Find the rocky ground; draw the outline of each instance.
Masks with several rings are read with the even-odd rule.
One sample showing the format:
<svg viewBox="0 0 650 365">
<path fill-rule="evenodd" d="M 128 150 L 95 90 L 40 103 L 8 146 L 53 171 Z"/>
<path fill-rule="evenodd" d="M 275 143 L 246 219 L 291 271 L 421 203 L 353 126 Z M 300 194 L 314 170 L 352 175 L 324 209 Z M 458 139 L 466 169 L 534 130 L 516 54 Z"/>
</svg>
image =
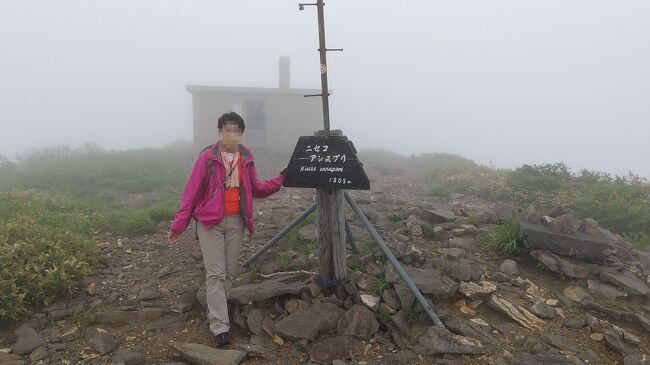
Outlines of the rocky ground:
<svg viewBox="0 0 650 365">
<path fill-rule="evenodd" d="M 447 328 L 435 328 L 396 272 L 376 248 L 358 219 L 349 211 L 348 216 L 359 253 L 349 251 L 348 264 L 351 282 L 339 296 L 324 296 L 310 274 L 318 269 L 315 223 L 306 224 L 263 256 L 251 270 L 243 270 L 230 295 L 234 343 L 223 350 L 212 347 L 204 311 L 204 273 L 200 248 L 189 230 L 177 246 L 169 247 L 165 240 L 167 225 L 161 224 L 159 233 L 140 237 L 100 237 L 104 258 L 93 274 L 84 282 L 78 296 L 33 312 L 30 319 L 0 327 L 0 364 L 298 364 L 321 363 L 348 364 L 529 364 L 650 364 L 650 302 L 650 252 L 636 250 L 590 220 L 577 221 L 559 209 L 541 212 L 456 194 L 447 199 L 426 197 L 428 186 L 417 165 L 406 159 L 399 161 L 366 162 L 373 187 L 370 191 L 351 192 Z M 242 262 L 314 201 L 310 189 L 284 189 L 273 197 L 255 202 L 258 231 L 243 245 Z M 484 248 L 480 239 L 495 230 L 495 225 L 515 215 L 522 220 L 520 235 L 527 249 L 511 259 Z"/>
</svg>

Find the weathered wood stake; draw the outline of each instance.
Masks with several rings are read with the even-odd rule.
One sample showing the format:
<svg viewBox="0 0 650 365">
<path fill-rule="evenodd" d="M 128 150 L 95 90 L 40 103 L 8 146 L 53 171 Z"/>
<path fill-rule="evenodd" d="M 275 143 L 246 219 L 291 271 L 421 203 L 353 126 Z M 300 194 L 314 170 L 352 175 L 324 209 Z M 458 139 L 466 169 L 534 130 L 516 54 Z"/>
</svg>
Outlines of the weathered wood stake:
<svg viewBox="0 0 650 365">
<path fill-rule="evenodd" d="M 326 281 L 334 281 L 342 283 L 334 288 L 338 296 L 342 297 L 345 296 L 343 286 L 347 278 L 346 248 L 345 233 L 344 190 L 338 189 L 316 188 L 316 195 L 319 235 L 319 276 L 323 279 L 321 283 L 322 290 L 325 295 L 331 295 L 331 288 Z M 319 131 L 315 133 L 316 136 L 331 135 L 342 135 L 342 131 L 336 130 L 331 132 Z"/>
</svg>

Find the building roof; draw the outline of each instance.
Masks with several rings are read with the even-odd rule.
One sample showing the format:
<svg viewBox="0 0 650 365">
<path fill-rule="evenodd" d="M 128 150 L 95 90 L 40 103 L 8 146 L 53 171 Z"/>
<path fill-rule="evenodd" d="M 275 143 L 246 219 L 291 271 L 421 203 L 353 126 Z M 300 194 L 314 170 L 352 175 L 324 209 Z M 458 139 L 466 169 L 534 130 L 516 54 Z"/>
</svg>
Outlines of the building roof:
<svg viewBox="0 0 650 365">
<path fill-rule="evenodd" d="M 281 94 L 294 95 L 292 94 L 307 95 L 320 94 L 322 89 L 307 89 L 285 88 L 272 88 L 250 87 L 241 87 L 219 86 L 197 85 L 186 85 L 186 90 L 191 93 L 231 93 L 254 94 Z M 331 88 L 328 93 L 332 94 Z"/>
</svg>

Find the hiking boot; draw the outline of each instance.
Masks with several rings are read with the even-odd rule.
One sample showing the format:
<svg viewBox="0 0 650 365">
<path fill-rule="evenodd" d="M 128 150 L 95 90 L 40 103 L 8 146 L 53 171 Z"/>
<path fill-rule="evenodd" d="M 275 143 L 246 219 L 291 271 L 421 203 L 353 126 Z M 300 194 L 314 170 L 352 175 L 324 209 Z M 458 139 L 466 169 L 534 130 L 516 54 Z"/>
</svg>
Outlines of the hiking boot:
<svg viewBox="0 0 650 365">
<path fill-rule="evenodd" d="M 226 345 L 231 343 L 231 339 L 230 334 L 229 332 L 224 332 L 215 336 L 214 340 L 217 347 L 225 346 Z"/>
</svg>

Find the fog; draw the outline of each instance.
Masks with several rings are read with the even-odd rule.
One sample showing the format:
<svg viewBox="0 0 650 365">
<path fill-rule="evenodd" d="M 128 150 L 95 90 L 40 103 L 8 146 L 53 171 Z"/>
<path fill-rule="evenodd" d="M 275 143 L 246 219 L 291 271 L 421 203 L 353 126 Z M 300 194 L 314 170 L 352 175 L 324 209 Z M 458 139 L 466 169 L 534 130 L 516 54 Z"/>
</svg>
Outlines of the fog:
<svg viewBox="0 0 650 365">
<path fill-rule="evenodd" d="M 332 128 L 341 129 L 360 148 L 385 148 L 404 154 L 431 152 L 456 153 L 482 163 L 512 168 L 521 164 L 563 161 L 576 170 L 586 168 L 626 175 L 629 170 L 650 178 L 650 0 L 482 1 L 397 1 L 327 0 L 325 8 L 327 47 L 345 49 L 328 55 Z M 75 146 L 89 142 L 108 148 L 120 149 L 163 145 L 192 137 L 192 97 L 184 88 L 188 84 L 277 87 L 278 56 L 291 56 L 292 87 L 320 88 L 316 16 L 314 6 L 298 12 L 297 1 L 194 1 L 4 0 L 0 4 L 0 154 L 12 157 L 25 149 L 63 143 Z"/>
</svg>

